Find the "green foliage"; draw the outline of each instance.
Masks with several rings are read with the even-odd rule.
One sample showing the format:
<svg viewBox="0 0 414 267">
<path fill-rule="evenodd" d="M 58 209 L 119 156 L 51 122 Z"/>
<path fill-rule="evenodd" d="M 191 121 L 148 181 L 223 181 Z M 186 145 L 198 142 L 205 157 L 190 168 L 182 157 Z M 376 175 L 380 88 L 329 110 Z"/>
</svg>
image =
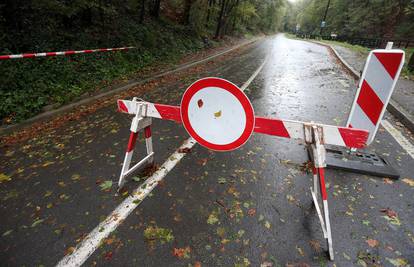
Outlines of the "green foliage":
<svg viewBox="0 0 414 267">
<path fill-rule="evenodd" d="M 414 54 L 412 50 L 409 52 L 411 52 L 408 56 L 408 52 L 407 54 L 408 62 L 407 66 L 409 71 L 410 71 L 414 72 Z"/>
<path fill-rule="evenodd" d="M 385 37 L 389 38 L 410 39 L 414 39 L 414 2 L 410 0 L 393 1 L 375 0 L 357 0 L 353 1 L 343 0 L 331 0 L 326 19 L 326 28 L 323 29 L 325 33 L 333 33 L 350 36 L 372 38 L 380 38 Z M 314 34 L 319 34 L 321 21 L 322 21 L 328 0 L 299 0 L 297 3 L 288 5 L 288 16 L 285 17 L 283 23 L 285 31 L 294 31 L 297 24 L 301 25 L 301 31 Z"/>
<path fill-rule="evenodd" d="M 0 54 L 15 54 L 29 52 L 76 50 L 109 47 L 134 46 L 138 49 L 121 52 L 98 53 L 67 56 L 11 60 L 0 62 L 0 71 L 2 75 L 0 86 L 0 114 L 1 124 L 14 123 L 31 117 L 39 113 L 48 105 L 55 107 L 69 102 L 82 96 L 103 88 L 117 80 L 131 78 L 142 68 L 158 61 L 168 61 L 173 62 L 182 55 L 204 47 L 203 38 L 216 36 L 216 29 L 221 27 L 218 39 L 226 35 L 246 35 L 261 32 L 273 32 L 277 30 L 283 15 L 286 0 L 162 0 L 161 7 L 157 9 L 158 0 L 151 1 L 133 0 L 116 0 L 112 1 L 90 0 L 61 1 L 51 0 L 4 0 L 0 6 Z M 223 17 L 218 16 L 224 7 Z M 156 16 L 159 11 L 160 17 Z"/>
<path fill-rule="evenodd" d="M 47 57 L 31 59 L 9 60 L 0 62 L 0 71 L 2 75 L 2 83 L 0 83 L 0 116 L 5 124 L 29 118 L 41 112 L 44 106 L 52 104 L 58 106 L 69 102 L 83 95 L 105 87 L 114 80 L 131 77 L 142 68 L 159 60 L 172 61 L 177 60 L 180 55 L 199 49 L 203 47 L 201 40 L 193 36 L 190 31 L 159 24 L 154 22 L 151 26 L 140 25 L 140 29 L 136 31 L 136 44 L 138 48 L 123 52 L 114 52 L 87 54 L 81 54 L 64 57 Z"/>
</svg>

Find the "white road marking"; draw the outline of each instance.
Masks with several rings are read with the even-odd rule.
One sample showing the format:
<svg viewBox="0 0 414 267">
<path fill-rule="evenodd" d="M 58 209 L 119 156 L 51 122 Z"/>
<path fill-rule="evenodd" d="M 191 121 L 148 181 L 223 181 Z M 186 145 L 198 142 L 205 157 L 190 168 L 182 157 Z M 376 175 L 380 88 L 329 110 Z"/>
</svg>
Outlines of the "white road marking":
<svg viewBox="0 0 414 267">
<path fill-rule="evenodd" d="M 263 62 L 259 67 L 251 76 L 242 86 L 241 89 L 243 91 L 247 88 L 256 77 L 262 69 L 266 63 L 269 57 L 268 55 Z"/>
<path fill-rule="evenodd" d="M 404 150 L 414 159 L 414 147 L 412 143 L 406 138 L 402 135 L 402 133 L 395 128 L 391 123 L 384 119 L 381 123 L 382 125 L 391 135 Z"/>
<path fill-rule="evenodd" d="M 65 256 L 56 266 L 81 266 L 94 252 L 98 248 L 102 241 L 110 235 L 129 215 L 149 194 L 158 184 L 180 161 L 186 154 L 178 152 L 190 149 L 197 143 L 193 138 L 189 138 L 184 142 L 180 148 L 176 150 L 158 170 L 153 174 L 141 185 L 136 189 L 103 221 L 97 226 L 84 238 L 82 242 L 78 244 L 72 253 Z M 240 90 L 245 90 L 259 73 L 262 69 L 267 61 L 267 57 L 259 67 L 242 86 Z"/>
</svg>

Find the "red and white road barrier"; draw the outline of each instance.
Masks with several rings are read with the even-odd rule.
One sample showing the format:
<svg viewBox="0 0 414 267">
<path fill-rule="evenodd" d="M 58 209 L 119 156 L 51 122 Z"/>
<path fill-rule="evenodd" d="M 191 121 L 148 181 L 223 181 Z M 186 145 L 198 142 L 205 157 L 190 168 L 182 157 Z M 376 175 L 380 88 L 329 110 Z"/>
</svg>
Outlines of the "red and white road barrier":
<svg viewBox="0 0 414 267">
<path fill-rule="evenodd" d="M 124 178 L 136 170 L 140 167 L 147 163 L 152 163 L 154 158 L 154 154 L 153 150 L 151 129 L 152 119 L 148 117 L 141 116 L 142 106 L 137 109 L 136 116 L 133 118 L 130 129 L 130 135 L 125 156 L 119 180 L 118 185 L 121 189 L 125 182 Z M 146 143 L 147 155 L 141 160 L 132 167 L 130 168 L 131 161 L 134 150 L 138 136 L 140 130 L 144 129 L 144 138 Z"/>
<path fill-rule="evenodd" d="M 324 144 L 334 145 L 352 148 L 361 148 L 365 147 L 368 134 L 367 131 L 357 129 L 335 126 L 312 123 L 306 123 L 298 121 L 288 120 L 282 120 L 273 118 L 255 117 L 254 128 L 254 132 L 275 136 L 294 139 L 303 139 L 305 135 L 305 125 L 316 125 L 322 128 L 324 133 Z M 144 102 L 140 102 L 128 100 L 118 100 L 118 108 L 119 112 L 135 115 L 139 105 L 145 105 L 145 116 L 166 120 L 170 120 L 180 123 L 182 122 L 181 115 L 181 111 L 179 106 L 174 106 Z"/>
<path fill-rule="evenodd" d="M 0 55 L 0 60 L 16 59 L 25 58 L 47 57 L 52 56 L 62 56 L 78 54 L 86 54 L 100 52 L 121 51 L 132 49 L 136 48 L 134 47 L 121 47 L 119 48 L 103 48 L 97 49 L 79 50 L 75 51 L 73 50 L 58 52 L 53 52 L 31 53 L 18 54 L 10 55 Z"/>
<path fill-rule="evenodd" d="M 367 144 L 370 144 L 374 139 L 382 118 L 392 94 L 404 63 L 404 51 L 400 50 L 381 49 L 371 51 L 366 61 L 363 73 L 360 80 L 358 89 L 347 123 L 347 127 L 363 129 L 369 131 L 369 136 Z"/>
<path fill-rule="evenodd" d="M 361 148 L 365 146 L 368 138 L 368 131 L 359 129 L 320 124 L 260 117 L 255 117 L 253 108 L 247 96 L 235 85 L 228 81 L 218 78 L 205 78 L 193 83 L 184 94 L 180 106 L 173 106 L 139 101 L 136 97 L 132 100 L 118 100 L 118 111 L 134 115 L 131 127 L 131 135 L 119 182 L 121 188 L 125 182 L 125 177 L 130 174 L 140 166 L 147 161 L 153 160 L 153 154 L 150 129 L 151 118 L 156 118 L 164 120 L 171 120 L 183 124 L 189 135 L 201 145 L 209 149 L 219 151 L 235 150 L 247 142 L 253 132 L 287 138 L 299 139 L 305 141 L 311 152 L 311 157 L 313 161 L 313 187 L 311 191 L 313 199 L 321 225 L 324 237 L 327 242 L 330 259 L 334 259 L 327 193 L 325 180 L 326 154 L 325 144 L 355 148 Z M 129 168 L 133 149 L 136 139 L 136 133 L 141 129 L 145 129 L 145 135 L 147 142 L 147 156 L 133 167 Z M 322 206 L 318 201 L 318 190 L 322 199 Z"/>
</svg>

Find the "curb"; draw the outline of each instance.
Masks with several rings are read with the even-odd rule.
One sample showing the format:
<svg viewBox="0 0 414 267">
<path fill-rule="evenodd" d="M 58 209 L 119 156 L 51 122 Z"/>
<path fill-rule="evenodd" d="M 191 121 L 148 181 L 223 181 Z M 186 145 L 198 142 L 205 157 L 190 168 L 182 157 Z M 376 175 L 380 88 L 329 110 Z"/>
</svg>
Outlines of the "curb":
<svg viewBox="0 0 414 267">
<path fill-rule="evenodd" d="M 17 124 L 5 126 L 0 127 L 0 135 L 4 135 L 20 129 L 33 123 L 36 122 L 42 121 L 50 117 L 66 112 L 75 108 L 93 101 L 103 97 L 115 94 L 129 89 L 135 86 L 140 85 L 153 80 L 191 67 L 205 62 L 230 52 L 244 46 L 249 45 L 265 37 L 260 37 L 234 46 L 216 54 L 212 55 L 200 60 L 182 64 L 182 65 L 176 68 L 169 70 L 163 72 L 150 77 L 138 80 L 132 80 L 121 86 L 109 87 L 109 91 L 106 91 L 102 93 L 92 96 L 83 99 L 63 106 L 59 108 L 41 113 L 31 118 Z"/>
<path fill-rule="evenodd" d="M 412 132 L 414 133 L 414 120 L 413 116 L 409 114 L 406 110 L 393 100 L 391 98 L 387 106 L 387 110 L 394 116 L 406 127 Z M 304 40 L 306 41 L 327 47 L 331 51 L 341 64 L 346 70 L 357 82 L 360 78 L 360 73 L 359 73 L 347 63 L 331 45 L 322 42 L 310 40 Z"/>
</svg>

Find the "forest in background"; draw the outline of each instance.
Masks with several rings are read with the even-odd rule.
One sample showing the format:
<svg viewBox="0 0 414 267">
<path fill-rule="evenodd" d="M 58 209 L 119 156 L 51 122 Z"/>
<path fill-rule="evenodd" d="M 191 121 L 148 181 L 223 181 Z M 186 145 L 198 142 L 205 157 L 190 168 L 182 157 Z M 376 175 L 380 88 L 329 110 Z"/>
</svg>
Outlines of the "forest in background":
<svg viewBox="0 0 414 267">
<path fill-rule="evenodd" d="M 55 49 L 73 49 L 89 47 L 108 47 L 134 45 L 142 46 L 155 45 L 158 41 L 157 32 L 152 32 L 151 28 L 154 24 L 171 25 L 174 29 L 167 29 L 180 33 L 190 32 L 199 37 L 205 37 L 219 39 L 226 35 L 242 35 L 247 33 L 268 32 L 273 32 L 277 30 L 283 17 L 284 8 L 286 4 L 286 0 L 91 0 L 76 0 L 72 1 L 60 0 L 5 0 L 0 6 L 0 47 L 2 54 Z"/>
<path fill-rule="evenodd" d="M 80 97 L 106 87 L 114 81 L 131 79 L 142 69 L 157 62 L 176 62 L 184 55 L 216 44 L 226 36 L 246 37 L 259 33 L 275 33 L 281 24 L 287 4 L 286 0 L 70 0 L 5 0 L 0 3 L 0 55 L 30 52 L 42 52 L 128 46 L 137 47 L 126 52 L 82 54 L 65 57 L 49 57 L 30 59 L 0 61 L 0 70 L 2 82 L 0 86 L 0 124 L 11 124 L 32 117 L 50 107 L 54 108 Z"/>
<path fill-rule="evenodd" d="M 326 17 L 326 26 L 323 30 L 323 34 L 329 35 L 332 33 L 351 37 L 366 38 L 381 38 L 414 39 L 414 0 L 309 0 L 299 0 L 294 3 L 288 3 L 286 15 L 283 22 L 283 30 L 290 32 L 295 31 L 296 25 L 300 24 L 300 31 L 309 34 L 319 34 L 321 22 L 324 16 L 328 2 L 330 2 Z"/>
</svg>

